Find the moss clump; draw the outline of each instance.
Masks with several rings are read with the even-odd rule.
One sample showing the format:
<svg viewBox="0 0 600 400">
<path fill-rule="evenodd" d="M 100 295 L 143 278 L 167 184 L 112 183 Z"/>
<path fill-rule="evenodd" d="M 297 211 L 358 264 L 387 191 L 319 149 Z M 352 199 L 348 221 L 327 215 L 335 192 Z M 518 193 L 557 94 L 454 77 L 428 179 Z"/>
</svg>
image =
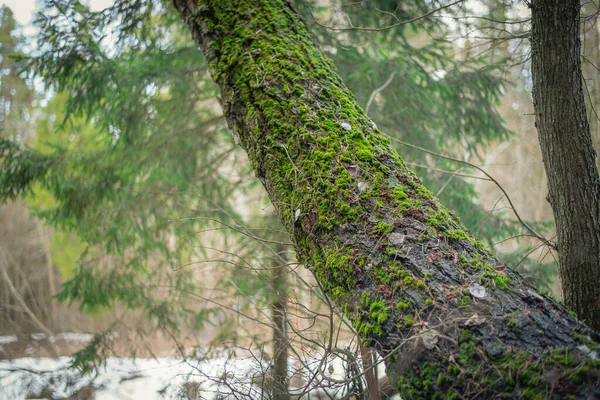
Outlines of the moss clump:
<svg viewBox="0 0 600 400">
<path fill-rule="evenodd" d="M 425 217 L 428 226 L 439 232 L 443 236 L 454 241 L 463 240 L 468 241 L 480 250 L 485 251 L 485 246 L 479 241 L 472 237 L 464 227 L 460 225 L 457 218 L 451 214 L 448 210 L 437 204 L 437 210 L 434 210 Z"/>
<path fill-rule="evenodd" d="M 380 298 L 376 299 L 372 299 L 367 292 L 362 292 L 360 302 L 355 311 L 355 317 L 353 320 L 353 325 L 362 338 L 378 337 L 383 334 L 382 324 L 389 320 L 389 308 L 384 300 Z"/>
<path fill-rule="evenodd" d="M 363 138 L 359 136 L 358 138 L 354 140 L 353 145 L 354 143 L 354 153 L 357 158 L 362 161 L 371 161 L 375 158 L 372 152 L 372 146 Z"/>
<path fill-rule="evenodd" d="M 573 334 L 573 339 L 578 343 L 580 343 L 586 345 L 589 349 L 593 351 L 597 351 L 600 350 L 600 344 L 592 340 L 589 336 L 583 335 L 576 333 Z"/>
<path fill-rule="evenodd" d="M 369 320 L 376 321 L 379 326 L 384 322 L 388 320 L 388 308 L 386 305 L 384 300 L 378 300 L 371 303 L 369 313 Z"/>
<path fill-rule="evenodd" d="M 470 302 L 470 297 L 468 296 L 464 296 L 458 300 L 457 304 L 460 306 L 467 306 Z"/>
<path fill-rule="evenodd" d="M 575 357 L 573 349 L 563 348 L 546 351 L 538 356 L 530 352 L 512 351 L 504 351 L 498 355 L 492 356 L 481 352 L 481 341 L 465 328 L 459 335 L 458 346 L 446 354 L 438 354 L 434 361 L 415 362 L 410 370 L 397 380 L 397 388 L 403 397 L 423 399 L 447 399 L 454 393 L 477 393 L 480 398 L 499 398 L 510 397 L 528 399 L 545 399 L 548 393 L 548 376 L 553 376 L 556 382 L 565 383 L 553 386 L 552 393 L 559 398 L 569 398 L 574 393 L 583 393 L 585 398 L 593 398 L 595 389 L 600 385 L 600 362 L 594 361 L 588 357 Z M 516 327 L 519 323 L 510 319 L 506 324 Z M 572 385 L 581 386 L 577 388 Z"/>
<path fill-rule="evenodd" d="M 399 204 L 403 203 L 404 201 L 408 200 L 408 195 L 406 194 L 405 187 L 401 185 L 395 185 L 393 189 L 394 200 Z"/>
<path fill-rule="evenodd" d="M 515 333 L 518 333 L 520 330 L 520 326 L 519 322 L 515 319 L 511 319 L 505 324 L 506 326 L 507 331 Z"/>
<path fill-rule="evenodd" d="M 336 296 L 336 300 L 340 298 L 348 291 L 354 289 L 355 283 L 355 276 L 364 260 L 355 256 L 351 249 L 343 246 L 337 249 L 325 248 L 323 252 L 315 254 L 316 260 L 314 272 L 316 277 L 321 281 L 325 289 L 330 291 L 331 294 Z"/>
<path fill-rule="evenodd" d="M 383 284 L 387 284 L 390 282 L 391 278 L 390 274 L 388 274 L 384 268 L 380 267 L 376 268 L 375 267 L 374 273 L 379 282 Z"/>
<path fill-rule="evenodd" d="M 496 287 L 503 289 L 507 289 L 512 280 L 507 274 L 498 272 L 491 272 L 486 274 L 486 275 L 492 279 Z"/>
<path fill-rule="evenodd" d="M 391 224 L 385 221 L 379 221 L 373 228 L 373 232 L 379 234 L 387 236 L 388 235 L 394 230 L 394 225 Z"/>
<path fill-rule="evenodd" d="M 396 305 L 396 309 L 401 310 L 399 311 L 404 311 L 410 308 L 411 306 L 411 304 L 410 303 L 406 301 L 400 300 Z"/>
</svg>

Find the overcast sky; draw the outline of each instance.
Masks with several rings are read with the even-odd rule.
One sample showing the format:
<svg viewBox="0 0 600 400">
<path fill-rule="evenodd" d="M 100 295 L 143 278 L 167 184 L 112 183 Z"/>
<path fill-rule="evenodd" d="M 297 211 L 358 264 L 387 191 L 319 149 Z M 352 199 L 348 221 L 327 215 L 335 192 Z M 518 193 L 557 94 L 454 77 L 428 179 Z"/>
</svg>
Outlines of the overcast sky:
<svg viewBox="0 0 600 400">
<path fill-rule="evenodd" d="M 15 15 L 16 20 L 21 24 L 25 26 L 30 23 L 32 18 L 33 14 L 37 8 L 37 4 L 42 2 L 45 0 L 0 0 L 0 4 L 4 4 L 11 8 Z M 102 9 L 106 7 L 113 2 L 111 0 L 90 0 L 89 3 L 93 9 Z"/>
<path fill-rule="evenodd" d="M 20 24 L 25 25 L 30 22 L 36 5 L 37 0 L 1 0 L 0 2 L 11 8 L 14 13 L 16 19 Z"/>
</svg>

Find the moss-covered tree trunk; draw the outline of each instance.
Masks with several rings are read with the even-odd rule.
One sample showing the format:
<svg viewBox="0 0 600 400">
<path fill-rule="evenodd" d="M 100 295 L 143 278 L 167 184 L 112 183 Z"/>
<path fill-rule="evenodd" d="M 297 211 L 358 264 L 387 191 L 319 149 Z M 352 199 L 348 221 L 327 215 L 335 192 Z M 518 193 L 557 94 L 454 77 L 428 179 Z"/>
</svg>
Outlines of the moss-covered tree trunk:
<svg viewBox="0 0 600 400">
<path fill-rule="evenodd" d="M 568 314 L 564 306 L 538 293 L 516 273 L 493 257 L 423 185 L 406 165 L 358 105 L 322 52 L 315 46 L 309 32 L 288 3 L 282 0 L 253 0 L 221 1 L 174 0 L 174 4 L 206 56 L 212 78 L 220 85 L 223 109 L 231 130 L 244 149 L 294 243 L 299 257 L 312 272 L 330 297 L 352 323 L 367 345 L 385 357 L 388 375 L 405 398 L 492 398 L 509 396 L 519 398 L 589 398 L 600 395 L 600 366 L 595 352 L 599 337 Z"/>
<path fill-rule="evenodd" d="M 531 34 L 533 95 L 536 123 L 546 172 L 548 179 L 549 197 L 556 223 L 561 277 L 566 304 L 574 310 L 580 318 L 596 329 L 600 329 L 600 178 L 595 162 L 596 154 L 593 147 L 585 105 L 580 53 L 580 0 L 534 0 L 532 4 L 532 30 Z"/>
</svg>

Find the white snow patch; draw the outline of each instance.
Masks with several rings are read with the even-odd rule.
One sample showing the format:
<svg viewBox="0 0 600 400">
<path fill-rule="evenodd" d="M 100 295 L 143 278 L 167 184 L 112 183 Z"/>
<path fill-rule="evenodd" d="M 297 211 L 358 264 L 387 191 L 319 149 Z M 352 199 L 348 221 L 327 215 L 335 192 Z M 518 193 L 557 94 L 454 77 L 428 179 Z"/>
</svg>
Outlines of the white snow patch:
<svg viewBox="0 0 600 400">
<path fill-rule="evenodd" d="M 55 340 L 63 340 L 69 342 L 88 342 L 92 340 L 94 336 L 93 334 L 85 333 L 78 333 L 69 332 L 65 333 L 60 333 L 54 336 Z"/>
<path fill-rule="evenodd" d="M 443 80 L 447 73 L 447 71 L 445 70 L 439 69 L 441 70 L 437 70 L 431 74 L 432 78 L 435 81 Z"/>
<path fill-rule="evenodd" d="M 470 284 L 469 291 L 470 293 L 473 297 L 478 298 L 484 298 L 486 295 L 486 288 L 476 283 L 475 283 L 471 285 Z"/>
<path fill-rule="evenodd" d="M 6 336 L 0 336 L 0 344 L 6 344 L 13 343 L 18 341 L 18 337 L 15 335 L 10 335 Z"/>
<path fill-rule="evenodd" d="M 178 358 L 135 359 L 129 358 L 107 358 L 105 366 L 98 369 L 98 374 L 81 376 L 78 371 L 68 369 L 71 357 L 56 358 L 24 358 L 0 361 L 0 400 L 24 399 L 33 395 L 39 395 L 43 388 L 52 393 L 53 398 L 65 398 L 87 386 L 93 386 L 95 390 L 93 400 L 106 400 L 139 399 L 149 400 L 185 398 L 182 394 L 186 384 L 199 389 L 195 394 L 201 399 L 234 398 L 262 398 L 260 377 L 269 372 L 269 362 L 260 362 L 255 358 L 219 358 L 202 361 L 196 360 L 184 361 Z M 345 366 L 341 359 L 330 354 L 326 360 L 310 357 L 304 360 L 311 372 L 306 374 L 305 379 L 316 375 L 319 379 L 313 380 L 316 385 L 322 379 L 345 380 Z M 312 386 L 309 390 L 313 394 L 328 392 L 331 398 L 338 398 L 344 391 L 343 387 L 326 389 Z M 385 374 L 382 362 L 377 367 L 381 375 Z M 290 373 L 294 368 L 296 360 L 290 359 Z M 296 391 L 304 392 L 303 388 Z"/>
<path fill-rule="evenodd" d="M 244 393 L 260 397 L 260 383 L 252 383 L 253 377 L 263 372 L 266 367 L 260 365 L 253 359 L 219 359 L 206 361 L 186 360 L 172 358 L 142 359 L 118 358 L 107 358 L 105 367 L 100 368 L 96 377 L 90 376 L 81 377 L 77 371 L 67 369 L 71 360 L 68 356 L 56 359 L 48 358 L 26 358 L 0 361 L 0 400 L 20 399 L 39 394 L 43 388 L 51 388 L 54 398 L 67 397 L 83 387 L 92 384 L 96 389 L 94 400 L 141 399 L 153 399 L 176 398 L 187 381 L 199 386 L 202 398 L 211 399 L 223 395 L 231 394 L 230 385 Z M 222 378 L 227 384 L 215 382 Z"/>
<path fill-rule="evenodd" d="M 42 340 L 46 338 L 46 334 L 42 333 L 34 333 L 30 335 L 32 339 L 37 341 Z"/>
</svg>

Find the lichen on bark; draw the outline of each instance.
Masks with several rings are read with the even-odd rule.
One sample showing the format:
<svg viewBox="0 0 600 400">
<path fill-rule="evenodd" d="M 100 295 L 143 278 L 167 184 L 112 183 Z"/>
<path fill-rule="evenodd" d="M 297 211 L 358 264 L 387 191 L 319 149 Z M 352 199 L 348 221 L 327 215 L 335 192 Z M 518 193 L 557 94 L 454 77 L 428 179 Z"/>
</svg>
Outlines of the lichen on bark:
<svg viewBox="0 0 600 400">
<path fill-rule="evenodd" d="M 504 395 L 527 397 L 538 391 L 582 398 L 599 394 L 599 364 L 573 336 L 574 332 L 595 345 L 598 339 L 591 330 L 575 320 L 560 303 L 539 294 L 516 273 L 500 262 L 425 188 L 359 106 L 338 75 L 330 60 L 314 45 L 310 33 L 287 2 L 280 0 L 197 1 L 173 0 L 178 11 L 186 21 L 206 57 L 212 77 L 221 86 L 221 101 L 229 126 L 248 156 L 296 247 L 299 258 L 311 269 L 321 286 L 352 323 L 366 345 L 375 348 L 386 358 L 388 373 L 405 398 L 452 398 L 453 390 L 472 395 L 480 393 L 483 398 Z M 555 350 L 572 356 L 569 362 L 556 364 L 550 356 Z M 528 366 L 526 377 L 514 371 L 516 359 Z M 573 376 L 584 367 L 589 373 Z"/>
</svg>

